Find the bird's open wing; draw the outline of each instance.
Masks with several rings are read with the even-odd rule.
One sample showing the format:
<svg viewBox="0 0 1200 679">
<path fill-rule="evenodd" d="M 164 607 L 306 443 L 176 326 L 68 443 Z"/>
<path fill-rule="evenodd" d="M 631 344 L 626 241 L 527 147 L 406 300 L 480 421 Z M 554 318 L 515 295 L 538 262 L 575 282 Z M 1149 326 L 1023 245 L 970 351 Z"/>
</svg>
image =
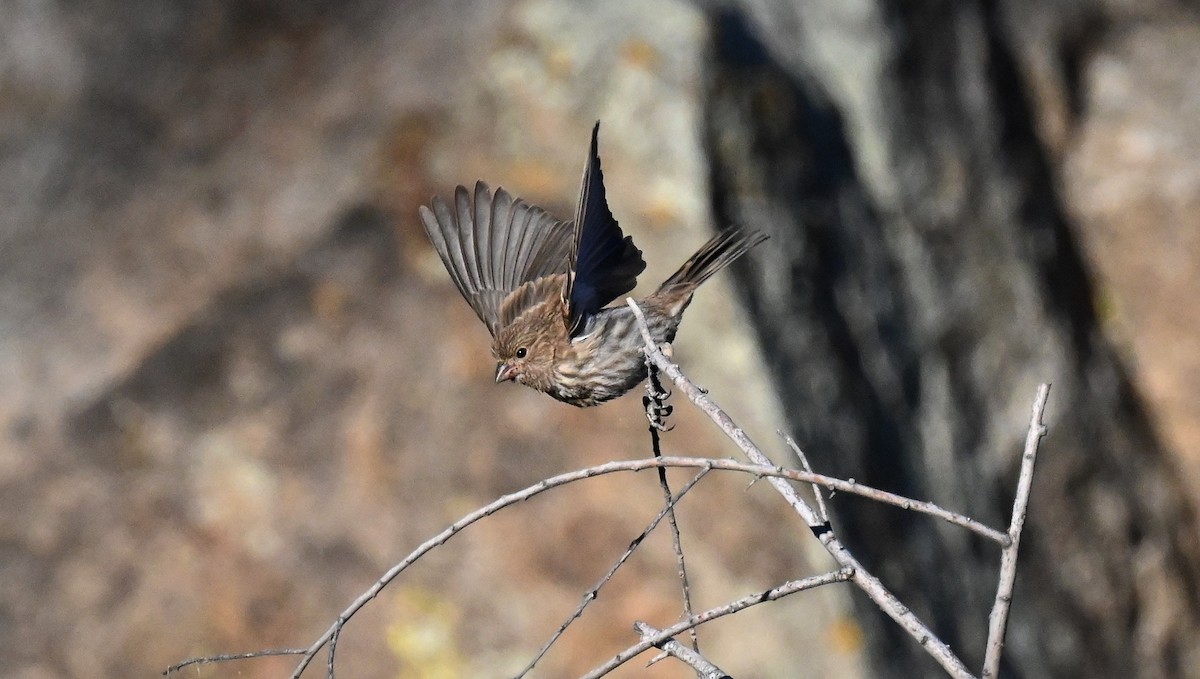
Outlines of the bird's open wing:
<svg viewBox="0 0 1200 679">
<path fill-rule="evenodd" d="M 577 336 L 587 318 L 621 295 L 635 288 L 637 277 L 646 267 L 641 251 L 634 245 L 631 237 L 625 236 L 608 208 L 598 152 L 598 121 L 593 129 L 588 159 L 584 171 L 579 202 L 575 219 L 574 241 L 569 264 L 570 273 L 567 295 L 570 335 Z"/>
<path fill-rule="evenodd" d="M 502 188 L 492 193 L 488 185 L 481 181 L 476 183 L 472 202 L 467 189 L 461 185 L 456 188 L 454 207 L 436 196 L 431 202 L 432 208 L 421 205 L 420 214 L 428 235 L 456 286 L 494 337 L 502 325 L 500 310 L 505 297 L 528 281 L 567 272 L 572 230 L 570 222 L 559 221 L 542 209 L 515 198 Z"/>
</svg>

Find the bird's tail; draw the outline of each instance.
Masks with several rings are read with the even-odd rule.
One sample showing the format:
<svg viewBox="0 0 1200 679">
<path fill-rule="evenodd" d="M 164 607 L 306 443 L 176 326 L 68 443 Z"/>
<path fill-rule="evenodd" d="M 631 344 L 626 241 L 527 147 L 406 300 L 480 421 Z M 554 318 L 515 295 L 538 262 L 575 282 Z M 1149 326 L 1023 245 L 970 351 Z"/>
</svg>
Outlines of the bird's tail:
<svg viewBox="0 0 1200 679">
<path fill-rule="evenodd" d="M 665 280 L 659 289 L 660 293 L 681 286 L 693 289 L 765 240 L 769 236 L 759 231 L 747 231 L 740 227 L 735 227 L 720 232 L 689 257 L 677 271 Z"/>
</svg>

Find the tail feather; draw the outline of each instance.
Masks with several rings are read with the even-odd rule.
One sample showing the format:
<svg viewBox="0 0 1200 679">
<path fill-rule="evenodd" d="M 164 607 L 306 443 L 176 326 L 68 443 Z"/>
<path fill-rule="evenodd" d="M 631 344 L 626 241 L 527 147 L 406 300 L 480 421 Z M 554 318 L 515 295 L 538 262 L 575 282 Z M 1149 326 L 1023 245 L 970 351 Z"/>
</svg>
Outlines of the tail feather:
<svg viewBox="0 0 1200 679">
<path fill-rule="evenodd" d="M 683 285 L 693 289 L 768 238 L 766 234 L 756 231 L 747 231 L 738 226 L 720 232 L 706 243 L 695 253 L 673 274 L 664 281 L 658 291 L 662 292 Z"/>
</svg>

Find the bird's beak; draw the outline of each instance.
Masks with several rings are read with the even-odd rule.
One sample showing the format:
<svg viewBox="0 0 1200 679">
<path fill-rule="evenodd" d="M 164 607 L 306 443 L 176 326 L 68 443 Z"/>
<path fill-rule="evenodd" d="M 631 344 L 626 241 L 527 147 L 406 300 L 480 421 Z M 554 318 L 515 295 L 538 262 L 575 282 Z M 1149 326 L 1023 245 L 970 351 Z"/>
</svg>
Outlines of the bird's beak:
<svg viewBox="0 0 1200 679">
<path fill-rule="evenodd" d="M 496 378 L 496 383 L 515 380 L 519 370 L 514 366 L 510 364 L 501 362 L 497 364 Z"/>
</svg>

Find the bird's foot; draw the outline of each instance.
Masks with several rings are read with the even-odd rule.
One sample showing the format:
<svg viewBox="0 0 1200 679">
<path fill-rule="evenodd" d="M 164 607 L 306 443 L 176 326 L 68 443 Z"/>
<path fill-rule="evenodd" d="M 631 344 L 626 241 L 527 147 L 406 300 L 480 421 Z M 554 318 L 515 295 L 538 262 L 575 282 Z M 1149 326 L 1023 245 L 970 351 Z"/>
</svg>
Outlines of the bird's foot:
<svg viewBox="0 0 1200 679">
<path fill-rule="evenodd" d="M 647 383 L 646 388 L 649 398 L 659 402 L 664 401 L 670 398 L 673 392 L 664 387 L 656 380 L 652 380 Z"/>
<path fill-rule="evenodd" d="M 664 432 L 670 431 L 673 427 L 666 424 L 666 418 L 673 413 L 673 406 L 664 403 L 671 396 L 671 392 L 662 385 L 658 368 L 651 361 L 647 361 L 647 378 L 645 386 L 647 396 L 643 396 L 643 404 L 647 418 L 653 431 Z"/>
<path fill-rule="evenodd" d="M 654 416 L 648 413 L 647 416 L 649 425 L 657 431 L 665 433 L 674 430 L 674 424 L 669 425 L 661 420 L 656 420 Z"/>
<path fill-rule="evenodd" d="M 673 413 L 673 406 L 671 405 L 662 403 L 660 399 L 657 399 L 651 396 L 643 396 L 643 403 L 648 421 L 651 426 L 661 432 L 666 432 L 672 430 L 674 425 L 667 425 L 665 420 Z"/>
</svg>

